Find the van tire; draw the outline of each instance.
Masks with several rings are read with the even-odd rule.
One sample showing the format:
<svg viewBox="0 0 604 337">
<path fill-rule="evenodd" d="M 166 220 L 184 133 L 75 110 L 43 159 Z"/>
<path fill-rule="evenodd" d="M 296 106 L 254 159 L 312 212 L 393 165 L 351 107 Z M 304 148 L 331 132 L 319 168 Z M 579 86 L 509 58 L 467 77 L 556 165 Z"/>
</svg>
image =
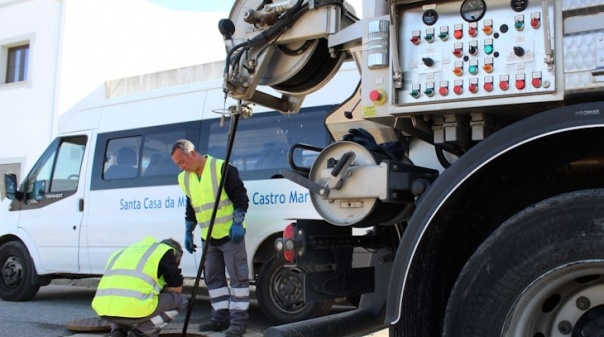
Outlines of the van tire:
<svg viewBox="0 0 604 337">
<path fill-rule="evenodd" d="M 11 241 L 0 246 L 0 298 L 6 301 L 26 301 L 32 299 L 37 293 L 40 287 L 34 265 L 26 247 L 22 242 L 16 241 Z"/>
<path fill-rule="evenodd" d="M 333 304 L 332 300 L 320 302 L 304 303 L 303 294 L 303 284 L 304 270 L 297 268 L 285 267 L 287 262 L 282 256 L 278 255 L 266 261 L 261 268 L 258 278 L 256 289 L 256 296 L 260 308 L 264 315 L 276 324 L 285 324 L 322 316 L 328 314 Z"/>
</svg>

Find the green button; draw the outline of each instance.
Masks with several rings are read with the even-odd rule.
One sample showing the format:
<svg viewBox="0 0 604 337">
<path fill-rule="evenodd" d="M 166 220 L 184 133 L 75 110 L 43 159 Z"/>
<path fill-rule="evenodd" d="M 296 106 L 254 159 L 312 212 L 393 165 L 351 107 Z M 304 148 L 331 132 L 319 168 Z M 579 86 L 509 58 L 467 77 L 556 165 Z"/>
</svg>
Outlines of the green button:
<svg viewBox="0 0 604 337">
<path fill-rule="evenodd" d="M 493 46 L 491 45 L 485 45 L 484 48 L 485 53 L 487 54 L 491 54 L 493 51 Z"/>
<path fill-rule="evenodd" d="M 478 70 L 477 66 L 473 66 L 475 65 L 471 66 L 470 66 L 468 70 L 471 73 L 469 74 L 475 75 L 478 71 Z"/>
<path fill-rule="evenodd" d="M 424 93 L 428 96 L 431 97 L 434 95 L 434 89 L 432 88 L 427 88 Z"/>
<path fill-rule="evenodd" d="M 412 90 L 411 92 L 411 96 L 415 98 L 419 97 L 420 93 L 418 90 Z"/>
</svg>

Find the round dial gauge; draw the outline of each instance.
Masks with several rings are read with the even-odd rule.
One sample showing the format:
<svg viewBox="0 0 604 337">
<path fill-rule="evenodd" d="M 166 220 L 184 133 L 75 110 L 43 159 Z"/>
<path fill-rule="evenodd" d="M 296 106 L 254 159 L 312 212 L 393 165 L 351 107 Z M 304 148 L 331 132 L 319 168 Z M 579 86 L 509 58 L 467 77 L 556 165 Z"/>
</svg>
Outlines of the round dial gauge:
<svg viewBox="0 0 604 337">
<path fill-rule="evenodd" d="M 470 22 L 477 22 L 483 17 L 486 12 L 486 4 L 484 0 L 464 0 L 461 6 L 460 11 L 462 17 L 465 21 Z"/>
<path fill-rule="evenodd" d="M 435 24 L 437 22 L 438 18 L 438 13 L 433 9 L 429 9 L 423 13 L 422 19 L 425 25 L 431 26 Z"/>
</svg>

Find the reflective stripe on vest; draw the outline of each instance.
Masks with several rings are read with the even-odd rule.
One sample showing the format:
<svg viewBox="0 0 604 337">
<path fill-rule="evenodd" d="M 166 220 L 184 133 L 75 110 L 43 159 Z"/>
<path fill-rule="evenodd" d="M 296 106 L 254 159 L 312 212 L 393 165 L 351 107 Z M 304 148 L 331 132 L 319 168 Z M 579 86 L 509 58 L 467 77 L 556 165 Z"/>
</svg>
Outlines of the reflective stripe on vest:
<svg viewBox="0 0 604 337">
<path fill-rule="evenodd" d="M 157 275 L 159 263 L 164 254 L 172 248 L 164 244 L 160 244 L 153 238 L 147 236 L 143 241 L 125 248 L 113 254 L 110 258 L 103 276 L 100 281 L 93 301 L 92 306 L 99 316 L 109 316 L 135 318 L 146 317 L 154 311 L 158 303 L 158 295 L 165 284 L 163 277 L 158 279 Z"/>
<path fill-rule="evenodd" d="M 207 155 L 206 162 L 200 179 L 194 172 L 183 171 L 179 176 L 179 184 L 184 192 L 189 198 L 195 213 L 197 221 L 200 225 L 202 239 L 206 240 L 209 223 L 211 218 L 220 181 L 222 174 L 221 168 L 225 162 Z M 219 207 L 214 222 L 214 227 L 212 233 L 212 238 L 220 239 L 228 236 L 230 227 L 232 223 L 234 209 L 231 201 L 223 188 L 220 195 Z"/>
</svg>

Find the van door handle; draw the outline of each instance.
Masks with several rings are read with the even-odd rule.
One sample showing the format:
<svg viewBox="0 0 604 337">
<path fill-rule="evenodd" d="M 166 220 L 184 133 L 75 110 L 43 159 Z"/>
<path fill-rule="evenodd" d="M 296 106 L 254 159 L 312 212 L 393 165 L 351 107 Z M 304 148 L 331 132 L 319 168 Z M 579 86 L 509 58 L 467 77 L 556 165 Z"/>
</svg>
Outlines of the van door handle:
<svg viewBox="0 0 604 337">
<path fill-rule="evenodd" d="M 79 200 L 79 205 L 78 205 L 80 213 L 81 212 L 83 212 L 84 208 L 84 199 L 82 198 L 80 199 Z"/>
</svg>

